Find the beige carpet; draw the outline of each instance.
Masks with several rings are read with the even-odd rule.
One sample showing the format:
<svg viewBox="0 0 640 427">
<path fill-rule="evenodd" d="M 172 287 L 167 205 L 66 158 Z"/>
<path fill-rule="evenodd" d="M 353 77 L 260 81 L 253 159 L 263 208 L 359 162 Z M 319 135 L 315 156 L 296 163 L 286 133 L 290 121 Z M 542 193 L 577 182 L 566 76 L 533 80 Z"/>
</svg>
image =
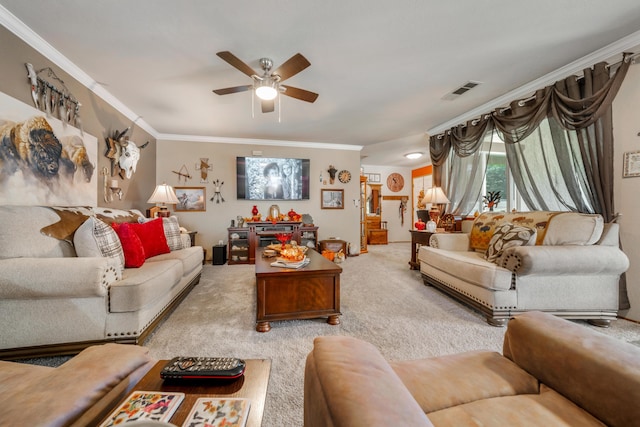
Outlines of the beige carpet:
<svg viewBox="0 0 640 427">
<path fill-rule="evenodd" d="M 312 347 L 314 337 L 324 335 L 349 335 L 373 342 L 387 359 L 411 359 L 442 355 L 477 349 L 501 350 L 504 329 L 489 326 L 481 315 L 465 307 L 433 288 L 424 286 L 418 271 L 409 270 L 410 243 L 396 243 L 388 245 L 369 247 L 369 253 L 346 259 L 341 277 L 341 325 L 329 326 L 324 319 L 272 322 L 272 330 L 267 333 L 255 332 L 255 306 L 256 302 L 254 265 L 205 266 L 200 283 L 146 342 L 153 356 L 159 359 L 168 359 L 178 355 L 215 356 L 234 356 L 242 358 L 267 358 L 272 360 L 272 368 L 262 426 L 269 427 L 302 426 L 303 383 L 305 358 Z M 609 329 L 596 328 L 581 322 L 585 326 L 629 342 L 640 343 L 640 325 L 618 319 Z"/>
</svg>

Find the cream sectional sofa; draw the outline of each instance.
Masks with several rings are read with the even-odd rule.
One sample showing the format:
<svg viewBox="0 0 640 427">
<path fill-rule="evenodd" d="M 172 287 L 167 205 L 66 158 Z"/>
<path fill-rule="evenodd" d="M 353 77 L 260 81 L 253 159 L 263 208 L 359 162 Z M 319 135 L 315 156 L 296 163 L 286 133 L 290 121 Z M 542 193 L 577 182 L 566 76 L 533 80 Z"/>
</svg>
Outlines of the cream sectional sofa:
<svg viewBox="0 0 640 427">
<path fill-rule="evenodd" d="M 474 221 L 469 233 L 437 233 L 431 236 L 428 246 L 420 247 L 418 256 L 421 271 L 425 284 L 434 286 L 484 313 L 489 324 L 502 327 L 511 316 L 531 310 L 545 311 L 562 317 L 586 319 L 600 326 L 608 326 L 610 321 L 616 319 L 618 309 L 619 277 L 629 267 L 629 260 L 619 248 L 619 226 L 615 224 L 604 224 L 601 216 L 567 212 L 532 212 L 496 213 L 490 212 L 479 215 Z M 521 235 L 512 240 L 508 236 Z M 487 255 L 495 260 L 486 260 Z"/>
<path fill-rule="evenodd" d="M 87 253 L 86 243 L 94 240 L 94 227 L 86 224 L 102 225 L 111 223 L 138 222 L 143 216 L 139 211 L 81 207 L 60 208 L 39 206 L 0 206 L 0 311 L 2 318 L 0 329 L 0 358 L 11 359 L 29 356 L 56 354 L 73 354 L 91 345 L 104 342 L 141 343 L 167 312 L 178 304 L 194 285 L 198 283 L 202 271 L 203 251 L 201 247 L 189 247 L 189 236 L 170 236 L 174 250 L 146 259 L 140 268 L 123 268 L 121 259 L 116 256 L 104 256 Z M 80 237 L 86 237 L 82 252 L 84 256 L 77 256 L 76 249 Z M 170 229 L 165 222 L 165 231 Z"/>
</svg>

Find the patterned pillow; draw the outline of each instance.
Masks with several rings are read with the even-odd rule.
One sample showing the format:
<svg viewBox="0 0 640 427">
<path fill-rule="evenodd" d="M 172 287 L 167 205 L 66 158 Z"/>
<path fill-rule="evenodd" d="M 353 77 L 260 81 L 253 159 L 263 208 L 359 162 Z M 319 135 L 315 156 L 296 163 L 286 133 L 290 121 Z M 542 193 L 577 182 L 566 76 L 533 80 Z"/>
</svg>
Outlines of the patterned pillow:
<svg viewBox="0 0 640 427">
<path fill-rule="evenodd" d="M 182 240 L 180 235 L 180 231 L 178 219 L 175 215 L 168 218 L 164 217 L 163 220 L 164 233 L 166 238 L 167 243 L 171 251 L 183 249 L 183 245 Z"/>
<path fill-rule="evenodd" d="M 78 257 L 111 257 L 117 259 L 121 274 L 124 269 L 125 262 L 123 249 L 120 240 L 112 227 L 95 217 L 90 217 L 75 231 L 74 238 L 74 246 Z M 121 275 L 118 279 L 120 281 Z"/>
<path fill-rule="evenodd" d="M 488 261 L 493 262 L 499 265 L 499 260 L 504 250 L 505 250 L 511 247 L 532 245 L 535 244 L 536 238 L 536 231 L 530 228 L 510 223 L 504 223 L 495 230 L 485 254 L 484 258 Z"/>
</svg>

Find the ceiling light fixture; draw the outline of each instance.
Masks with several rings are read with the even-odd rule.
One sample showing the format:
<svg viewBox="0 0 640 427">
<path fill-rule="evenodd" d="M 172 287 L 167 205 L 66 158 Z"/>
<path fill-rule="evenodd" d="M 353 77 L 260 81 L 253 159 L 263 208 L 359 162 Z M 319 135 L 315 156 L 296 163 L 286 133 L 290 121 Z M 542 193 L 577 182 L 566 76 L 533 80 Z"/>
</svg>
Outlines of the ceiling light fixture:
<svg viewBox="0 0 640 427">
<path fill-rule="evenodd" d="M 413 153 L 408 153 L 404 155 L 407 158 L 412 160 L 417 159 L 423 156 L 424 153 L 420 152 L 411 152 Z"/>
<path fill-rule="evenodd" d="M 278 93 L 277 86 L 277 82 L 269 78 L 264 78 L 256 84 L 255 90 L 256 96 L 263 100 L 271 100 L 275 99 Z"/>
</svg>

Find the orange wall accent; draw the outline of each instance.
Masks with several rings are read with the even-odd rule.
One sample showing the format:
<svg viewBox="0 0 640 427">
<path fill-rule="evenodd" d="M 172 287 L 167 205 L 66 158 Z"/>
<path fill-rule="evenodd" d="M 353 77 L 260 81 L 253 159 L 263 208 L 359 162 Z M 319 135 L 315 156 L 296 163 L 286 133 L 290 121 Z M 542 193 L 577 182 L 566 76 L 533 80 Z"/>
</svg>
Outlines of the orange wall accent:
<svg viewBox="0 0 640 427">
<path fill-rule="evenodd" d="M 421 168 L 416 169 L 412 170 L 411 176 L 414 178 L 432 174 L 433 170 L 432 164 Z"/>
</svg>

